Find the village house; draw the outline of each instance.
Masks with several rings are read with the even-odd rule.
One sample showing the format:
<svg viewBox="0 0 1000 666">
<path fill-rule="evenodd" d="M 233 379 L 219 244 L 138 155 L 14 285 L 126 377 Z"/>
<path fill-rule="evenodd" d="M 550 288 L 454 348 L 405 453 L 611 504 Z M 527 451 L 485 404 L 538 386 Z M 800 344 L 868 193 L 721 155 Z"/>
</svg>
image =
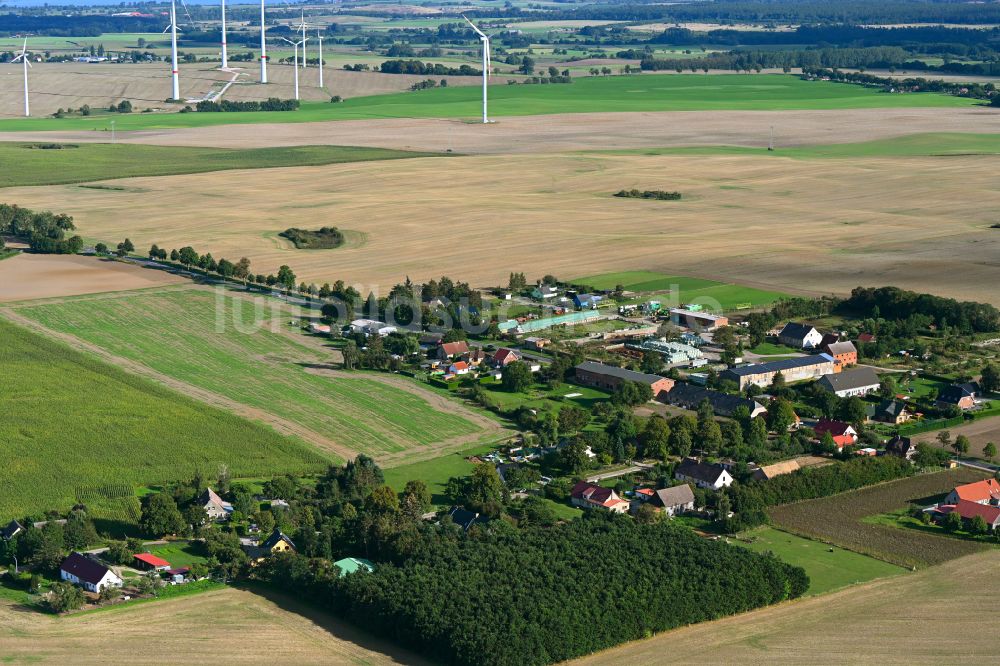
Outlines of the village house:
<svg viewBox="0 0 1000 666">
<path fill-rule="evenodd" d="M 897 434 L 885 444 L 886 454 L 903 458 L 911 461 L 917 452 L 916 446 L 914 445 L 909 437 L 903 437 Z"/>
<path fill-rule="evenodd" d="M 876 372 L 870 367 L 865 366 L 837 373 L 833 373 L 822 376 L 818 382 L 819 386 L 841 398 L 845 398 L 857 396 L 861 397 L 878 390 L 880 386 L 880 381 Z"/>
<path fill-rule="evenodd" d="M 910 420 L 911 416 L 905 403 L 900 400 L 883 399 L 877 406 L 870 406 L 870 410 L 866 410 L 866 414 L 869 419 L 879 422 L 897 425 L 904 423 Z"/>
<path fill-rule="evenodd" d="M 362 558 L 347 557 L 334 562 L 334 566 L 339 570 L 339 577 L 360 571 L 370 572 L 374 570 L 375 566 L 372 562 L 366 559 Z"/>
<path fill-rule="evenodd" d="M 953 505 L 961 501 L 967 501 L 982 504 L 1000 504 L 1000 483 L 996 480 L 992 478 L 955 487 L 946 497 L 943 503 Z"/>
<path fill-rule="evenodd" d="M 603 298 L 599 295 L 589 294 L 577 294 L 573 296 L 573 304 L 579 309 L 596 309 Z"/>
<path fill-rule="evenodd" d="M 822 351 L 833 357 L 836 363 L 842 367 L 856 365 L 858 361 L 858 353 L 854 344 L 849 341 L 840 342 L 836 341 L 821 346 Z"/>
<path fill-rule="evenodd" d="M 678 308 L 674 308 L 670 310 L 670 319 L 673 324 L 691 329 L 709 331 L 713 331 L 724 326 L 728 326 L 729 322 L 728 318 L 724 316 L 686 309 Z"/>
<path fill-rule="evenodd" d="M 108 567 L 94 559 L 77 552 L 72 552 L 63 562 L 60 567 L 60 579 L 76 584 L 93 593 L 100 593 L 105 587 L 122 587 L 123 579 Z"/>
<path fill-rule="evenodd" d="M 605 510 L 615 513 L 626 513 L 629 509 L 630 503 L 622 498 L 612 489 L 584 481 L 580 481 L 571 489 L 571 503 L 575 506 L 587 509 L 596 508 Z"/>
<path fill-rule="evenodd" d="M 351 333 L 362 333 L 368 336 L 376 335 L 383 336 L 396 332 L 397 328 L 380 321 L 369 319 L 355 319 L 350 324 L 350 329 Z"/>
<path fill-rule="evenodd" d="M 968 410 L 975 406 L 975 399 L 977 391 L 977 385 L 970 383 L 951 385 L 941 390 L 937 398 L 936 403 L 938 407 L 944 408 L 955 406 L 962 410 Z"/>
<path fill-rule="evenodd" d="M 675 384 L 674 380 L 662 376 L 638 372 L 590 361 L 586 361 L 575 367 L 575 376 L 577 381 L 582 384 L 611 391 L 627 380 L 649 385 L 655 398 L 665 392 L 669 392 Z"/>
<path fill-rule="evenodd" d="M 521 355 L 516 350 L 508 348 L 499 348 L 494 354 L 492 360 L 494 367 L 503 368 L 513 362 L 521 360 Z"/>
<path fill-rule="evenodd" d="M 469 353 L 469 347 L 466 341 L 455 341 L 457 342 L 443 343 L 438 346 L 437 353 L 438 360 L 448 360 Z"/>
<path fill-rule="evenodd" d="M 547 346 L 551 345 L 551 340 L 546 338 L 538 337 L 528 337 L 524 339 L 524 345 L 527 349 L 535 351 L 542 351 Z"/>
<path fill-rule="evenodd" d="M 809 325 L 793 322 L 788 322 L 781 330 L 778 334 L 778 339 L 781 344 L 799 349 L 813 349 L 818 348 L 823 339 L 823 335 L 815 328 Z"/>
<path fill-rule="evenodd" d="M 962 499 L 954 504 L 943 503 L 932 509 L 932 513 L 936 514 L 941 518 L 953 512 L 961 516 L 964 521 L 970 521 L 977 517 L 982 517 L 991 531 L 995 531 L 1000 525 L 1000 507 L 993 505 L 979 503 Z"/>
<path fill-rule="evenodd" d="M 147 571 L 168 571 L 171 567 L 169 562 L 157 556 L 147 553 L 138 553 L 133 556 L 136 563 L 134 568 Z"/>
<path fill-rule="evenodd" d="M 211 488 L 206 488 L 199 497 L 199 504 L 204 508 L 209 519 L 214 520 L 227 520 L 234 509 L 230 503 L 225 501 Z"/>
<path fill-rule="evenodd" d="M 668 404 L 695 411 L 704 400 L 708 400 L 715 415 L 729 418 L 733 416 L 740 407 L 745 407 L 752 418 L 765 414 L 767 410 L 761 403 L 741 396 L 728 394 L 682 382 L 676 382 L 670 391 L 659 395 L 659 399 Z"/>
<path fill-rule="evenodd" d="M 24 531 L 24 527 L 16 520 L 11 520 L 4 528 L 0 529 L 0 539 L 7 541 L 12 539 Z"/>
<path fill-rule="evenodd" d="M 693 511 L 695 507 L 695 498 L 692 489 L 687 483 L 684 483 L 673 487 L 658 489 L 653 492 L 653 496 L 651 500 L 651 505 L 661 507 L 666 514 L 672 517 L 689 511 Z"/>
<path fill-rule="evenodd" d="M 265 540 L 257 544 L 248 539 L 241 539 L 241 546 L 251 561 L 255 563 L 259 563 L 268 557 L 278 554 L 288 552 L 297 552 L 294 542 L 278 528 L 275 528 L 271 535 Z"/>
<path fill-rule="evenodd" d="M 824 419 L 820 419 L 814 427 L 814 431 L 818 439 L 822 440 L 823 436 L 828 432 L 832 437 L 834 442 L 838 449 L 842 449 L 846 446 L 852 446 L 858 442 L 858 433 L 851 425 L 841 421 Z"/>
<path fill-rule="evenodd" d="M 813 356 L 797 357 L 727 369 L 719 375 L 721 379 L 733 381 L 737 383 L 741 392 L 749 385 L 766 387 L 773 383 L 774 376 L 780 371 L 786 382 L 791 382 L 818 379 L 824 375 L 837 372 L 833 358 L 825 354 Z"/>
<path fill-rule="evenodd" d="M 782 475 L 792 473 L 802 468 L 796 460 L 788 460 L 773 464 L 759 467 L 753 471 L 752 477 L 757 480 L 769 480 Z"/>
<path fill-rule="evenodd" d="M 477 524 L 484 524 L 488 522 L 489 518 L 476 512 L 470 511 L 462 507 L 453 507 L 448 514 L 454 524 L 458 526 L 466 532 Z"/>
<path fill-rule="evenodd" d="M 470 365 L 464 361 L 457 361 L 448 367 L 447 373 L 452 376 L 468 375 L 470 371 Z"/>
<path fill-rule="evenodd" d="M 682 481 L 693 483 L 698 487 L 717 490 L 732 484 L 734 480 L 728 471 L 721 465 L 702 462 L 696 459 L 687 458 L 675 468 L 675 478 Z"/>
<path fill-rule="evenodd" d="M 559 294 L 557 287 L 541 284 L 535 287 L 531 292 L 531 297 L 540 300 L 545 300 L 557 297 Z"/>
</svg>

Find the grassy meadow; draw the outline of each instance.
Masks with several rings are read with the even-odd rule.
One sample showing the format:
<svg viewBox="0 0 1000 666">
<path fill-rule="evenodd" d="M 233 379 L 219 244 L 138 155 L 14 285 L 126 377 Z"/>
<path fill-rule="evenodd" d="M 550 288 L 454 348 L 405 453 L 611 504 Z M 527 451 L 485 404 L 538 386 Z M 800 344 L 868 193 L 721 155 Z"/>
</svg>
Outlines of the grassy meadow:
<svg viewBox="0 0 1000 666">
<path fill-rule="evenodd" d="M 205 290 L 184 290 L 175 292 L 126 294 L 118 297 L 72 299 L 59 303 L 19 307 L 18 312 L 54 330 L 73 335 L 114 354 L 145 365 L 162 374 L 212 392 L 297 425 L 340 447 L 374 455 L 401 452 L 417 446 L 429 446 L 462 436 L 476 436 L 483 428 L 452 412 L 439 411 L 418 394 L 361 375 L 329 377 L 307 372 L 309 366 L 328 367 L 333 361 L 333 352 L 307 345 L 303 333 L 288 325 L 292 315 L 271 313 L 269 308 L 261 308 L 260 326 L 253 326 L 254 306 L 249 301 L 221 295 L 217 311 L 217 295 Z"/>
<path fill-rule="evenodd" d="M 147 380 L 135 377 L 66 346 L 0 320 L 0 414 L 0 440 L 3 444 L 4 462 L 0 467 L 0 521 L 53 509 L 67 510 L 80 499 L 103 496 L 113 501 L 113 487 L 169 481 L 189 476 L 198 468 L 213 475 L 222 462 L 236 475 L 321 471 L 330 460 L 296 439 L 284 437 L 267 427 L 195 401 Z"/>
<path fill-rule="evenodd" d="M 374 148 L 330 146 L 303 146 L 248 149 L 230 149 L 99 143 L 66 144 L 60 149 L 43 149 L 32 143 L 0 142 L 0 164 L 17 164 L 19 168 L 0 172 L 0 187 L 77 183 L 115 178 L 172 175 L 226 170 L 321 165 L 427 156 L 427 154 Z"/>
<path fill-rule="evenodd" d="M 633 76 L 580 77 L 571 84 L 533 85 L 493 85 L 490 89 L 490 114 L 496 117 L 564 113 L 730 110 L 786 110 L 935 107 L 971 106 L 976 100 L 931 93 L 891 94 L 853 85 L 819 81 L 805 81 L 790 75 L 769 74 L 751 75 L 646 74 Z M 337 104 L 305 101 L 297 112 L 150 114 L 115 114 L 117 129 L 129 130 L 271 122 L 280 123 L 351 119 L 406 118 L 475 118 L 481 114 L 481 91 L 475 85 L 352 98 Z M 0 131 L 59 130 L 107 130 L 111 116 L 88 117 L 0 119 Z"/>
<path fill-rule="evenodd" d="M 641 292 L 670 292 L 669 298 L 661 298 L 665 307 L 677 307 L 686 303 L 701 303 L 707 306 L 717 302 L 724 311 L 750 302 L 754 307 L 768 305 L 788 295 L 781 292 L 764 290 L 745 286 L 683 276 L 669 275 L 651 271 L 624 271 L 584 277 L 573 278 L 572 282 L 587 285 L 598 290 L 611 290 L 620 284 L 626 291 Z"/>
<path fill-rule="evenodd" d="M 730 542 L 758 552 L 770 552 L 786 563 L 804 568 L 810 579 L 809 595 L 816 595 L 875 579 L 904 573 L 905 569 L 895 565 L 847 550 L 771 528 L 762 528 L 742 535 L 752 542 L 736 541 Z"/>
</svg>

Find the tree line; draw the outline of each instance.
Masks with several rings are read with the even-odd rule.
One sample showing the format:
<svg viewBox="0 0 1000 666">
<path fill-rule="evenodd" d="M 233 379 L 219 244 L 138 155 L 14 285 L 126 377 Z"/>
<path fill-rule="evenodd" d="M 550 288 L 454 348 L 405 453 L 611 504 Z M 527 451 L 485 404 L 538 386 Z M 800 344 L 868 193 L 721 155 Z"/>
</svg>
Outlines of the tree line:
<svg viewBox="0 0 1000 666">
<path fill-rule="evenodd" d="M 300 105 L 299 100 L 291 99 L 281 99 L 272 97 L 264 101 L 249 100 L 245 101 L 230 100 L 214 101 L 203 100 L 196 104 L 196 111 L 201 112 L 255 112 L 278 111 L 294 111 L 299 109 Z"/>
<path fill-rule="evenodd" d="M 396 59 L 383 62 L 379 68 L 382 73 L 399 74 L 433 75 L 438 76 L 446 75 L 457 76 L 478 76 L 482 74 L 482 70 L 478 70 L 466 64 L 462 64 L 458 67 L 449 67 L 439 63 L 433 63 L 411 60 Z"/>
<path fill-rule="evenodd" d="M 965 334 L 1000 331 L 1000 310 L 990 304 L 965 301 L 923 293 L 919 293 L 890 286 L 875 288 L 858 287 L 851 291 L 851 296 L 840 303 L 836 311 L 856 316 L 904 320 L 915 315 L 927 316 L 937 328 L 955 327 L 959 331 Z"/>
<path fill-rule="evenodd" d="M 661 58 L 646 54 L 640 62 L 641 69 L 649 71 L 672 70 L 678 71 L 715 69 L 745 71 L 778 68 L 789 70 L 793 68 L 846 68 L 889 67 L 901 64 L 913 56 L 897 45 L 859 48 L 825 48 L 794 50 L 736 50 L 724 53 L 715 53 L 696 58 Z"/>
</svg>

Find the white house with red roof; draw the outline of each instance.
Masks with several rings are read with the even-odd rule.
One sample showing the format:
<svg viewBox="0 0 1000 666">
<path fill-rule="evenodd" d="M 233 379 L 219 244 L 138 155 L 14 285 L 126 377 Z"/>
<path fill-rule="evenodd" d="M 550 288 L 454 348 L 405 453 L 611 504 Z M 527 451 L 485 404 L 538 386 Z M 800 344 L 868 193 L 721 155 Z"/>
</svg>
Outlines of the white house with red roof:
<svg viewBox="0 0 1000 666">
<path fill-rule="evenodd" d="M 822 439 L 825 433 L 829 432 L 838 449 L 856 444 L 858 440 L 858 433 L 850 424 L 840 421 L 821 419 L 814 428 L 814 432 L 819 439 Z"/>
<path fill-rule="evenodd" d="M 601 509 L 616 513 L 627 513 L 631 503 L 623 499 L 612 489 L 584 481 L 581 481 L 574 486 L 571 492 L 571 503 L 575 506 L 590 509 Z"/>
<path fill-rule="evenodd" d="M 469 353 L 469 348 L 467 342 L 463 341 L 455 341 L 457 342 L 442 343 L 438 348 L 438 358 L 442 360 L 447 360 Z"/>
<path fill-rule="evenodd" d="M 448 375 L 467 375 L 470 371 L 470 367 L 468 363 L 464 361 L 457 361 L 450 365 L 448 369 Z"/>
<path fill-rule="evenodd" d="M 948 505 L 955 505 L 962 501 L 970 502 L 985 505 L 995 505 L 1000 504 L 1000 483 L 996 480 L 992 478 L 955 487 L 941 504 Z"/>
</svg>

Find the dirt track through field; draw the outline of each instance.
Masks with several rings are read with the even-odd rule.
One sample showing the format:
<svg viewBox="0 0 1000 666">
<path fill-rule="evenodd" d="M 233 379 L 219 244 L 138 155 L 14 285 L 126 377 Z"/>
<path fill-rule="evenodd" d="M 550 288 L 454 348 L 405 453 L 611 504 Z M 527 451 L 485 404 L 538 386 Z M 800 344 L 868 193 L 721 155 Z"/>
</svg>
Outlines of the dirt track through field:
<svg viewBox="0 0 1000 666">
<path fill-rule="evenodd" d="M 770 126 L 774 126 L 776 147 L 860 142 L 917 133 L 936 132 L 1000 133 L 1000 110 L 983 107 L 819 110 L 805 111 L 721 111 L 590 113 L 510 117 L 499 117 L 495 123 L 485 125 L 454 119 L 385 119 L 278 124 L 252 124 L 119 132 L 119 142 L 235 148 L 326 144 L 465 153 L 544 153 L 583 150 L 631 149 L 693 145 L 739 145 L 765 148 L 768 144 Z M 0 132 L 0 141 L 108 142 L 107 132 Z"/>
<path fill-rule="evenodd" d="M 679 629 L 570 662 L 575 666 L 622 664 L 905 664 L 993 663 L 1000 652 L 1000 634 L 990 629 L 1000 585 L 996 572 L 1000 562 L 1000 550 L 995 549 L 912 574 L 878 581 L 729 618 Z"/>
<path fill-rule="evenodd" d="M 277 660 L 290 665 L 320 664 L 353 665 L 426 664 L 424 660 L 384 641 L 370 637 L 348 623 L 304 605 L 289 596 L 268 592 L 266 597 L 247 591 L 228 588 L 185 597 L 58 618 L 0 601 L 0 653 L 5 663 L 90 664 L 264 664 Z"/>
</svg>

